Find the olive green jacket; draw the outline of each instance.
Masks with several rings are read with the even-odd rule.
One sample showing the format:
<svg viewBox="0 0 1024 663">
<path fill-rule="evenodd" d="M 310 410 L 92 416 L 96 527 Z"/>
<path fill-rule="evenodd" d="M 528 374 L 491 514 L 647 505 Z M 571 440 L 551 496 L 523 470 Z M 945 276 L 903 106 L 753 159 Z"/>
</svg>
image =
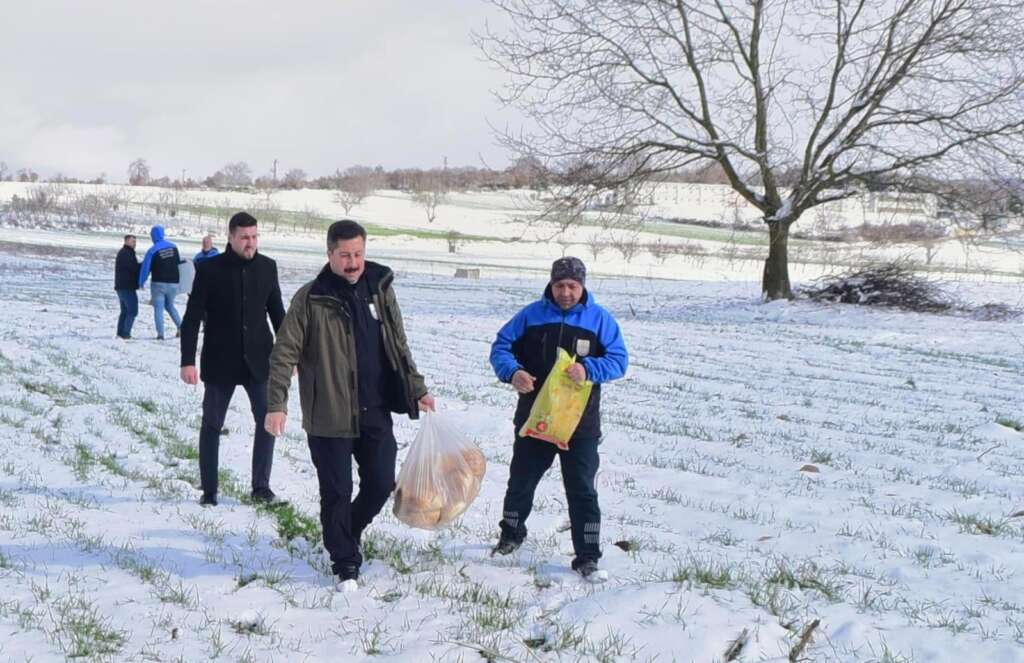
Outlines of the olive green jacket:
<svg viewBox="0 0 1024 663">
<path fill-rule="evenodd" d="M 358 379 L 356 350 L 350 314 L 339 298 L 333 295 L 329 286 L 329 266 L 325 266 L 318 277 L 298 290 L 293 297 L 288 311 L 278 331 L 271 355 L 268 389 L 268 412 L 287 412 L 288 393 L 294 368 L 298 366 L 299 392 L 303 429 L 310 435 L 325 437 L 359 437 Z M 392 412 L 408 414 L 412 419 L 418 418 L 418 400 L 428 392 L 423 376 L 418 372 L 410 352 L 399 307 L 392 287 L 394 275 L 390 268 L 367 261 L 363 278 L 367 278 L 373 303 L 378 313 L 388 365 L 383 369 L 392 371 L 391 390 L 386 403 Z"/>
</svg>

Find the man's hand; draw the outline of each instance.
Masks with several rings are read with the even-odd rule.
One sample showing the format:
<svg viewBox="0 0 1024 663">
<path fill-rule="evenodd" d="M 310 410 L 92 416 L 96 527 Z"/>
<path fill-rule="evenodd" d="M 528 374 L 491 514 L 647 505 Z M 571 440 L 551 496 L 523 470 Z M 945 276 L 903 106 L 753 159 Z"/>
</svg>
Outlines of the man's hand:
<svg viewBox="0 0 1024 663">
<path fill-rule="evenodd" d="M 283 435 L 287 416 L 286 412 L 268 412 L 265 418 L 264 428 L 271 436 L 278 437 Z"/>
<path fill-rule="evenodd" d="M 566 369 L 566 373 L 574 382 L 579 383 L 583 382 L 587 376 L 585 367 L 579 363 L 573 363 Z"/>
<path fill-rule="evenodd" d="M 429 392 L 421 397 L 418 402 L 419 410 L 422 411 L 436 411 L 435 406 L 435 399 Z"/>
<path fill-rule="evenodd" d="M 183 382 L 190 385 L 196 385 L 199 377 L 197 369 L 193 364 L 189 366 L 182 366 L 180 370 L 180 376 Z"/>
<path fill-rule="evenodd" d="M 513 374 L 511 382 L 519 394 L 526 394 L 532 392 L 534 389 L 536 378 L 528 373 L 524 370 L 520 369 Z"/>
</svg>

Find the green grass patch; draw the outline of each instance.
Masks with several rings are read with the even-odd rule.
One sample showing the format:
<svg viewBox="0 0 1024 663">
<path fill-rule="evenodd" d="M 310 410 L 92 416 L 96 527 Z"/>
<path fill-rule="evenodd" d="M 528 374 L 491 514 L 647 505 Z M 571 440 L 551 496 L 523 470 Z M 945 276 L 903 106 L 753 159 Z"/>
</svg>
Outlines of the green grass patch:
<svg viewBox="0 0 1024 663">
<path fill-rule="evenodd" d="M 409 546 L 395 537 L 376 530 L 368 530 L 363 536 L 361 547 L 364 556 L 366 560 L 376 559 L 384 562 L 398 573 L 404 575 L 411 573 L 415 568 L 404 559 L 403 553 Z"/>
<path fill-rule="evenodd" d="M 291 503 L 279 505 L 265 506 L 258 507 L 260 511 L 269 515 L 274 519 L 278 536 L 283 540 L 289 542 L 297 538 L 303 538 L 312 545 L 318 543 L 321 539 L 321 530 L 319 520 L 298 511 Z"/>
<path fill-rule="evenodd" d="M 682 562 L 669 574 L 668 579 L 679 584 L 694 585 L 715 589 L 723 589 L 733 587 L 738 583 L 738 578 L 731 568 L 727 565 L 709 558 L 703 558 L 692 556 L 687 560 Z"/>
<path fill-rule="evenodd" d="M 1000 417 L 996 419 L 996 423 L 1005 427 L 1010 428 L 1018 432 L 1024 431 L 1024 423 L 1015 419 L 1004 417 Z"/>
<path fill-rule="evenodd" d="M 95 605 L 82 597 L 69 595 L 61 598 L 52 605 L 51 616 L 55 623 L 55 630 L 60 645 L 68 659 L 87 659 L 113 655 L 119 653 L 126 641 L 128 635 L 125 631 L 112 627 L 109 619 L 101 615 Z"/>
<path fill-rule="evenodd" d="M 992 536 L 996 536 L 1007 531 L 1010 527 L 1009 522 L 1003 518 L 994 518 L 990 516 L 984 516 L 977 514 L 964 513 L 954 510 L 946 515 L 946 519 L 958 525 L 962 533 L 973 534 L 983 534 Z"/>
</svg>

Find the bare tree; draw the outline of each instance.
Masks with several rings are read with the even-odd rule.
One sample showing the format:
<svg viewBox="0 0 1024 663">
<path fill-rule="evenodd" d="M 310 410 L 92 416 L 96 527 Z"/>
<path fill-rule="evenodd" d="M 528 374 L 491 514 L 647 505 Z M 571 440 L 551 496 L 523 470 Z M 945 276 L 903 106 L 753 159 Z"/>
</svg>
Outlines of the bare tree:
<svg viewBox="0 0 1024 663">
<path fill-rule="evenodd" d="M 128 171 L 128 183 L 133 186 L 143 186 L 148 184 L 151 178 L 150 169 L 146 160 L 140 157 L 134 160 L 129 164 Z"/>
<path fill-rule="evenodd" d="M 220 188 L 238 188 L 251 186 L 253 184 L 252 177 L 252 172 L 247 163 L 243 162 L 227 163 L 223 168 L 219 170 L 205 180 L 206 184 Z"/>
<path fill-rule="evenodd" d="M 511 75 L 502 99 L 520 108 L 536 129 L 502 136 L 510 148 L 550 164 L 584 161 L 594 168 L 581 191 L 626 187 L 687 168 L 718 164 L 730 186 L 761 215 L 771 238 L 762 278 L 765 297 L 792 297 L 788 267 L 788 230 L 809 208 L 855 195 L 869 187 L 905 186 L 919 192 L 948 193 L 950 180 L 989 179 L 1024 153 L 1024 52 L 1017 46 L 1024 22 L 1024 0 L 633 0 L 605 3 L 588 0 L 491 0 L 508 18 L 506 29 L 477 36 L 484 53 Z"/>
<path fill-rule="evenodd" d="M 925 265 L 930 266 L 935 257 L 941 248 L 940 240 L 927 240 L 920 243 L 925 252 Z"/>
<path fill-rule="evenodd" d="M 297 168 L 292 168 L 284 176 L 282 187 L 289 189 L 300 189 L 304 187 L 308 178 L 307 174 L 304 170 Z"/>
<path fill-rule="evenodd" d="M 413 203 L 424 210 L 429 224 L 433 223 L 437 215 L 437 208 L 446 202 L 448 195 L 441 178 L 436 177 L 423 177 L 412 194 Z"/>
<path fill-rule="evenodd" d="M 588 249 L 593 257 L 593 261 L 596 263 L 600 255 L 606 247 L 606 242 L 604 237 L 600 234 L 594 232 L 589 238 L 586 243 Z"/>
<path fill-rule="evenodd" d="M 259 199 L 253 206 L 252 213 L 260 222 L 264 228 L 268 228 L 272 222 L 273 225 L 270 231 L 277 232 L 280 223 L 283 219 L 285 214 L 281 207 L 273 198 L 275 191 L 271 189 L 262 190 L 262 199 Z"/>
<path fill-rule="evenodd" d="M 303 231 L 308 232 L 313 228 L 319 218 L 316 209 L 307 204 L 303 208 L 299 214 L 299 217 L 302 222 Z"/>
<path fill-rule="evenodd" d="M 622 255 L 624 260 L 628 263 L 632 262 L 633 257 L 637 255 L 641 249 L 638 234 L 634 232 L 625 232 L 620 235 L 612 237 L 611 245 Z"/>
<path fill-rule="evenodd" d="M 221 170 L 225 177 L 225 181 L 228 186 L 239 187 L 249 186 L 251 183 L 251 170 L 247 163 L 243 162 L 227 163 Z"/>
<path fill-rule="evenodd" d="M 363 203 L 376 187 L 375 174 L 372 169 L 362 166 L 354 166 L 342 171 L 336 171 L 334 183 L 334 199 L 343 209 L 346 216 L 351 210 Z"/>
</svg>

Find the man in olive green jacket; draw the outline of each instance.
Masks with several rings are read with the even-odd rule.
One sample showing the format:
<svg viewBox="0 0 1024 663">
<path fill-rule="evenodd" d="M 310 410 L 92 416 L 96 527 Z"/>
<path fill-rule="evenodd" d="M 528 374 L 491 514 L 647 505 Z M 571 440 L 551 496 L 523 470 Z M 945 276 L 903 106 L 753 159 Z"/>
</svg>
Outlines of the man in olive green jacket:
<svg viewBox="0 0 1024 663">
<path fill-rule="evenodd" d="M 282 435 L 287 414 L 288 392 L 293 371 L 297 366 L 302 422 L 319 479 L 323 540 L 342 591 L 354 591 L 362 560 L 359 545 L 362 532 L 383 507 L 394 487 L 397 447 L 392 430 L 391 412 L 406 414 L 416 420 L 419 410 L 433 409 L 434 402 L 409 350 L 400 311 L 393 289 L 394 273 L 387 267 L 365 260 L 366 232 L 357 222 L 345 220 L 332 224 L 327 235 L 328 263 L 316 278 L 297 291 L 277 335 L 270 360 L 266 429 L 273 435 Z M 352 458 L 356 459 L 360 480 L 360 491 L 352 501 Z"/>
</svg>

